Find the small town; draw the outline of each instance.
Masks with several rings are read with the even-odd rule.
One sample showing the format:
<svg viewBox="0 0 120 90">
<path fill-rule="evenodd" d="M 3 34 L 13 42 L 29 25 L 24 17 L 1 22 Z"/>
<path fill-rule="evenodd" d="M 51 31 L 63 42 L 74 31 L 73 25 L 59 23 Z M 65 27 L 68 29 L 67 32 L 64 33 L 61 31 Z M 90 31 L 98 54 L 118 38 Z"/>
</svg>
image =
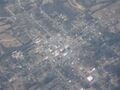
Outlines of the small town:
<svg viewBox="0 0 120 90">
<path fill-rule="evenodd" d="M 0 0 L 0 90 L 119 90 L 120 88 L 120 0 Z"/>
</svg>

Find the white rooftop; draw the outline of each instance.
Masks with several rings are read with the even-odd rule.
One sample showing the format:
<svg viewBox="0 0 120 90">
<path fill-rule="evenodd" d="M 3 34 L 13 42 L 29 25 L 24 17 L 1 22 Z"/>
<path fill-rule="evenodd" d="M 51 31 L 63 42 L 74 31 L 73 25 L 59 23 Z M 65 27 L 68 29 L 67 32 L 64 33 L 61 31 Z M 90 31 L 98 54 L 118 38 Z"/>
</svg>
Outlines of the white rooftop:
<svg viewBox="0 0 120 90">
<path fill-rule="evenodd" d="M 92 81 L 93 79 L 93 77 L 92 76 L 88 76 L 87 79 L 88 81 Z"/>
</svg>

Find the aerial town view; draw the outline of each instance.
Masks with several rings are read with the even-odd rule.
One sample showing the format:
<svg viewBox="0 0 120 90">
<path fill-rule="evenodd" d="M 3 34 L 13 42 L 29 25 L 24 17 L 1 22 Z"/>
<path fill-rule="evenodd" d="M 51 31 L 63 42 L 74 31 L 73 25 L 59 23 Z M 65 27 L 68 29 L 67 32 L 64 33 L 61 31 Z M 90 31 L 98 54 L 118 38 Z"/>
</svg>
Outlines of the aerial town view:
<svg viewBox="0 0 120 90">
<path fill-rule="evenodd" d="M 0 0 L 0 90 L 120 90 L 120 0 Z"/>
</svg>

